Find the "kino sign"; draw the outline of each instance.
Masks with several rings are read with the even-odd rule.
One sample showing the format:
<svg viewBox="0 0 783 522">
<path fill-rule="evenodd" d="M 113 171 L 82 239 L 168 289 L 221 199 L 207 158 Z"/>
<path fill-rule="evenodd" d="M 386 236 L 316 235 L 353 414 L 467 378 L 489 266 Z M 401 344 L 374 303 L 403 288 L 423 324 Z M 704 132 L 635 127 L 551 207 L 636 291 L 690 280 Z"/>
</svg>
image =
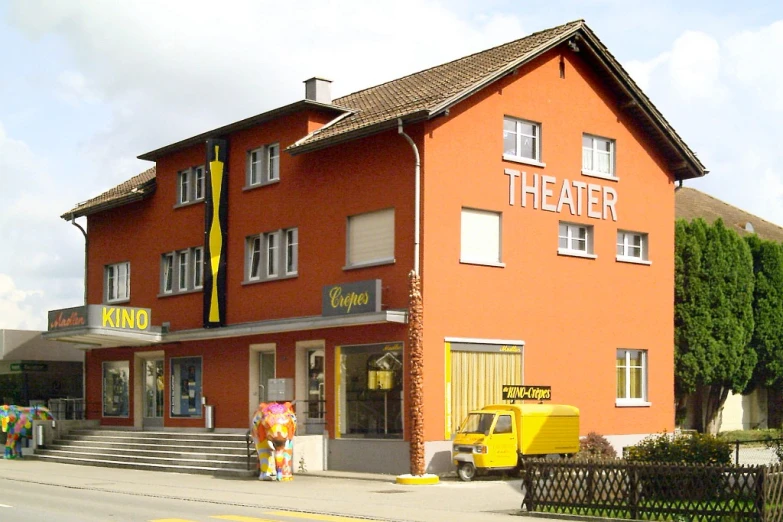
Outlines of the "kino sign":
<svg viewBox="0 0 783 522">
<path fill-rule="evenodd" d="M 130 307 L 103 305 L 89 305 L 85 306 L 51 311 L 49 312 L 48 331 L 83 328 L 98 328 L 129 331 L 149 331 L 151 324 L 151 309 Z"/>
</svg>

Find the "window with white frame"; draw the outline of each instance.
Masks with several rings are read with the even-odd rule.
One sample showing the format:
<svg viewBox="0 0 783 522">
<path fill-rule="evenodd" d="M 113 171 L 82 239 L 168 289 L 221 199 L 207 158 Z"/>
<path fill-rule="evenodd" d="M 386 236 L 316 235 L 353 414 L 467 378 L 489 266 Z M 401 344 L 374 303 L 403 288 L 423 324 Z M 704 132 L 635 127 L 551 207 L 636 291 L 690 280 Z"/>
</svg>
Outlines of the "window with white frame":
<svg viewBox="0 0 783 522">
<path fill-rule="evenodd" d="M 507 160 L 538 164 L 541 164 L 541 146 L 540 142 L 541 134 L 541 124 L 505 116 L 504 121 L 503 135 L 504 151 L 503 157 Z"/>
<path fill-rule="evenodd" d="M 347 222 L 347 268 L 390 263 L 394 262 L 394 228 L 395 214 L 393 208 L 349 216 Z"/>
<path fill-rule="evenodd" d="M 178 181 L 177 200 L 178 204 L 185 204 L 204 200 L 205 196 L 205 173 L 204 166 L 198 166 L 183 170 L 178 173 Z"/>
<path fill-rule="evenodd" d="M 174 294 L 188 292 L 203 288 L 203 247 L 194 247 L 187 249 L 165 253 L 161 257 L 161 294 Z"/>
<path fill-rule="evenodd" d="M 593 253 L 593 227 L 588 225 L 572 223 L 559 222 L 558 253 L 565 255 L 573 255 L 585 257 L 595 257 Z"/>
<path fill-rule="evenodd" d="M 279 180 L 280 147 L 278 143 L 274 143 L 257 148 L 249 151 L 247 155 L 246 180 L 246 185 L 249 187 L 271 183 Z"/>
<path fill-rule="evenodd" d="M 618 349 L 616 359 L 616 376 L 617 380 L 616 401 L 617 405 L 632 405 L 647 404 L 647 351 L 643 350 L 622 349 Z"/>
<path fill-rule="evenodd" d="M 105 266 L 105 298 L 107 302 L 115 302 L 126 301 L 130 299 L 130 262 L 123 262 Z"/>
<path fill-rule="evenodd" d="M 298 228 L 292 228 L 273 231 L 251 236 L 246 239 L 246 281 L 259 281 L 296 276 L 298 272 Z"/>
<path fill-rule="evenodd" d="M 621 230 L 617 232 L 617 261 L 642 262 L 648 262 L 648 234 Z"/>
<path fill-rule="evenodd" d="M 587 134 L 583 134 L 582 174 L 608 178 L 615 178 L 614 160 L 615 150 L 615 141 L 609 139 Z"/>
<path fill-rule="evenodd" d="M 461 225 L 460 262 L 464 263 L 502 266 L 501 257 L 501 237 L 502 232 L 501 221 L 501 214 L 497 212 L 463 208 L 461 212 Z"/>
</svg>

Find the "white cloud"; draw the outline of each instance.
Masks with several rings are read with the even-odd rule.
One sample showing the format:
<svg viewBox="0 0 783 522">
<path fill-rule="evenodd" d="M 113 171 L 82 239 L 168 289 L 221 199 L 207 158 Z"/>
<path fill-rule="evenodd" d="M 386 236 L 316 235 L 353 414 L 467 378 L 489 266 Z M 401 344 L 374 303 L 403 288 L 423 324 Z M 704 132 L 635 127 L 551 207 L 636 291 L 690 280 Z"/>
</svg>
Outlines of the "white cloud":
<svg viewBox="0 0 783 522">
<path fill-rule="evenodd" d="M 692 31 L 687 31 L 675 41 L 668 61 L 669 69 L 669 78 L 678 93 L 684 100 L 689 101 L 701 99 L 717 102 L 725 101 L 726 93 L 725 88 L 721 86 L 719 77 L 721 62 L 720 46 L 715 39 L 704 33 Z"/>
<path fill-rule="evenodd" d="M 755 96 L 759 98 L 764 106 L 779 111 L 783 111 L 783 69 L 779 66 L 783 52 L 783 21 L 778 21 L 768 26 L 755 31 L 744 31 L 729 38 L 725 45 L 727 57 L 727 68 L 733 79 Z"/>
<path fill-rule="evenodd" d="M 0 319 L 0 329 L 43 329 L 46 323 L 45 316 L 41 315 L 39 310 L 33 301 L 43 293 L 39 291 L 24 291 L 16 287 L 14 282 L 9 275 L 0 273 Z"/>
<path fill-rule="evenodd" d="M 56 94 L 62 100 L 72 105 L 77 106 L 82 103 L 94 103 L 100 100 L 97 94 L 89 85 L 86 78 L 80 73 L 76 71 L 63 71 L 58 78 L 58 86 Z"/>
<path fill-rule="evenodd" d="M 671 53 L 666 52 L 649 61 L 632 60 L 625 64 L 625 69 L 643 91 L 647 90 L 650 84 L 650 78 L 658 67 L 668 62 L 671 57 Z"/>
</svg>

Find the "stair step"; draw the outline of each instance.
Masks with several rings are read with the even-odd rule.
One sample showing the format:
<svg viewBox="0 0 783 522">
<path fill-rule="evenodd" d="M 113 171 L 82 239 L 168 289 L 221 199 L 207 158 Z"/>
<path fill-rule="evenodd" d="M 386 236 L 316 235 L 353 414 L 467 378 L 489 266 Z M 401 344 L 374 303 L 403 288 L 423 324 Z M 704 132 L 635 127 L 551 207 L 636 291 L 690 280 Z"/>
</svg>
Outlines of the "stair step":
<svg viewBox="0 0 783 522">
<path fill-rule="evenodd" d="M 111 467 L 127 469 L 137 469 L 155 471 L 201 474 L 207 474 L 224 476 L 243 477 L 253 477 L 257 476 L 257 471 L 244 469 L 209 466 L 164 464 L 133 462 L 131 463 L 109 458 L 101 459 L 96 459 L 77 456 L 57 456 L 40 454 L 36 454 L 34 458 L 55 462 L 102 467 Z"/>
<path fill-rule="evenodd" d="M 163 444 L 147 444 L 116 442 L 73 440 L 58 439 L 45 447 L 52 448 L 56 446 L 60 448 L 86 449 L 100 449 L 118 451 L 136 451 L 140 452 L 149 451 L 164 451 L 180 453 L 201 453 L 235 455 L 246 455 L 249 449 L 245 446 L 238 447 L 177 445 Z"/>
</svg>

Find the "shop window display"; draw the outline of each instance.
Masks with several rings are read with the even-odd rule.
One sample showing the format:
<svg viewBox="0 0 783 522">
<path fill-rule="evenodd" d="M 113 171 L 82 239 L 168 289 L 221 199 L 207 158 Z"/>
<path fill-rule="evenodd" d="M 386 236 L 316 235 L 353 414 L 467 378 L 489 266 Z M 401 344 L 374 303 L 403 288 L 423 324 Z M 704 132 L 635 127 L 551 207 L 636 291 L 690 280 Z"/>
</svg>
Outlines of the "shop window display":
<svg viewBox="0 0 783 522">
<path fill-rule="evenodd" d="M 340 402 L 341 412 L 340 429 L 342 437 L 385 438 L 401 439 L 403 435 L 402 411 L 402 384 L 403 378 L 402 343 L 384 343 L 380 344 L 341 347 L 341 393 Z"/>
<path fill-rule="evenodd" d="M 103 417 L 127 417 L 129 410 L 129 396 L 128 392 L 129 372 L 129 361 L 103 362 Z"/>
<path fill-rule="evenodd" d="M 202 359 L 198 356 L 188 358 L 172 358 L 170 362 L 171 370 L 171 417 L 202 417 L 201 403 L 202 391 Z"/>
</svg>

